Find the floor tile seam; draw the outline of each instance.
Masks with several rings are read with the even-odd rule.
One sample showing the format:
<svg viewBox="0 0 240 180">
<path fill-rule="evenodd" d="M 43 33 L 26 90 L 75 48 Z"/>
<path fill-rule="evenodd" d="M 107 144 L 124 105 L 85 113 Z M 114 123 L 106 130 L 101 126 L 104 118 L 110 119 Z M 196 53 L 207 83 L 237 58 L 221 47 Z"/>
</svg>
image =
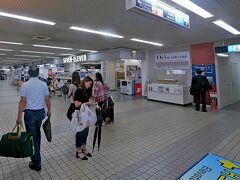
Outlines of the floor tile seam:
<svg viewBox="0 0 240 180">
<path fill-rule="evenodd" d="M 230 145 L 230 142 L 235 138 L 231 138 L 228 140 L 228 138 L 232 135 L 230 135 L 220 143 L 218 143 L 220 144 L 213 149 L 212 150 L 213 152 L 215 148 L 218 148 L 219 145 L 221 147 L 221 146 L 223 147 L 218 150 L 218 152 L 220 152 L 224 150 L 224 146 L 225 148 L 229 143 Z M 235 131 L 236 131 L 236 132 L 240 130 L 240 128 L 237 129 L 232 133 L 233 135 Z M 221 143 L 225 140 L 227 140 L 227 142 L 222 143 L 224 144 Z"/>
</svg>

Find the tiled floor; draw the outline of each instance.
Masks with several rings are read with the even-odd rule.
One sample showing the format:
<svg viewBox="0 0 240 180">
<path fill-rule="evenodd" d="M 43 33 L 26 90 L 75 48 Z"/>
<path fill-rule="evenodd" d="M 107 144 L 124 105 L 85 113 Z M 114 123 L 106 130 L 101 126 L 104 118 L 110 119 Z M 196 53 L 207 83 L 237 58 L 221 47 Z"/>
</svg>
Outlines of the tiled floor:
<svg viewBox="0 0 240 180">
<path fill-rule="evenodd" d="M 115 123 L 103 127 L 103 134 L 101 148 L 99 152 L 95 151 L 93 157 L 87 161 L 82 161 L 75 158 L 74 136 L 71 131 L 70 124 L 65 116 L 68 106 L 61 97 L 52 96 L 53 117 L 52 115 L 53 141 L 49 144 L 44 137 L 42 135 L 42 171 L 38 173 L 29 169 L 28 166 L 29 158 L 23 159 L 6 158 L 0 157 L 0 179 L 14 179 L 18 180 L 23 179 L 65 179 L 107 179 L 111 180 L 126 179 L 152 179 L 161 180 L 165 179 L 174 180 L 200 159 L 207 153 L 212 152 L 236 161 L 240 161 L 240 125 L 238 103 L 221 111 L 204 113 L 194 111 L 192 106 L 183 107 L 175 105 L 149 101 L 143 98 L 137 98 L 129 96 L 118 95 L 114 92 L 113 95 L 117 100 L 115 108 Z M 15 123 L 15 119 L 17 114 L 17 108 L 19 97 L 16 87 L 10 86 L 7 81 L 0 81 L 0 136 L 4 133 L 11 131 Z M 92 127 L 88 140 L 88 148 L 92 149 L 93 129 Z"/>
</svg>

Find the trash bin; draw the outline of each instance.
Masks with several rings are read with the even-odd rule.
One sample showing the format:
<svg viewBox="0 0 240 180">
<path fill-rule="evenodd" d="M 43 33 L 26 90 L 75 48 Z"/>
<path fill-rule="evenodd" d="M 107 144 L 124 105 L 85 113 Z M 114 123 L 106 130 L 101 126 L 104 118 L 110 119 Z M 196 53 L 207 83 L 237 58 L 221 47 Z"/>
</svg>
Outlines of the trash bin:
<svg viewBox="0 0 240 180">
<path fill-rule="evenodd" d="M 135 83 L 135 88 L 136 96 L 142 96 L 142 84 L 140 83 Z"/>
</svg>

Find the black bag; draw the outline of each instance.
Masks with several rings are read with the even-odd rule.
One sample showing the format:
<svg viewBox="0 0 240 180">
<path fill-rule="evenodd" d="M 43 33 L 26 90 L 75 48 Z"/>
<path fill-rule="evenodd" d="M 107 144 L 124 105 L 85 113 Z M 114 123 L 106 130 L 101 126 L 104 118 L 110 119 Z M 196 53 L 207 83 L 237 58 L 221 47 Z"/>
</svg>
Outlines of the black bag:
<svg viewBox="0 0 240 180">
<path fill-rule="evenodd" d="M 63 95 L 64 93 L 65 95 L 68 94 L 69 89 L 67 85 L 68 84 L 64 84 L 62 88 Z"/>
<path fill-rule="evenodd" d="M 0 144 L 0 156 L 11 157 L 17 158 L 21 158 L 30 157 L 34 155 L 34 146 L 33 137 L 32 133 L 25 132 L 21 132 L 21 130 L 23 127 L 23 125 L 21 124 L 17 124 L 11 132 L 3 135 Z M 12 132 L 14 131 L 17 126 L 17 133 Z"/>
<path fill-rule="evenodd" d="M 109 96 L 107 100 L 108 101 L 107 104 L 108 102 L 107 107 L 113 107 L 114 106 L 114 102 L 112 96 Z"/>
<path fill-rule="evenodd" d="M 206 90 L 207 91 L 212 89 L 212 87 L 207 78 L 204 78 L 202 81 L 202 86 L 203 90 Z"/>
<path fill-rule="evenodd" d="M 48 141 L 49 142 L 53 141 L 52 140 L 51 124 L 50 120 L 50 116 L 48 116 L 47 120 L 44 122 L 42 126 L 45 134 Z"/>
</svg>

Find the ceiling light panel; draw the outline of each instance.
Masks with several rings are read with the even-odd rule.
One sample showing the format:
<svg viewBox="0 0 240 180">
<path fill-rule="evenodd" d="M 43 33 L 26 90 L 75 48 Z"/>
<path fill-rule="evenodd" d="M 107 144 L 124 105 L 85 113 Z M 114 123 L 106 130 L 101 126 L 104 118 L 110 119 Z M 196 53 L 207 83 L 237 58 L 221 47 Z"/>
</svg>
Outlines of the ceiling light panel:
<svg viewBox="0 0 240 180">
<path fill-rule="evenodd" d="M 74 54 L 59 54 L 62 56 L 74 56 Z"/>
<path fill-rule="evenodd" d="M 221 53 L 217 53 L 217 56 L 224 57 L 228 57 L 228 54 Z"/>
<path fill-rule="evenodd" d="M 27 53 L 31 53 L 42 54 L 54 54 L 56 53 L 46 52 L 42 52 L 34 51 L 30 51 L 22 50 L 21 52 Z"/>
<path fill-rule="evenodd" d="M 0 49 L 0 51 L 13 51 L 15 50 L 9 49 Z"/>
<path fill-rule="evenodd" d="M 204 9 L 200 7 L 191 1 L 189 0 L 172 0 L 172 1 L 181 6 L 191 11 L 200 16 L 204 18 L 208 18 L 213 17 L 213 15 Z"/>
<path fill-rule="evenodd" d="M 99 51 L 91 50 L 80 49 L 81 52 L 86 52 L 95 53 Z"/>
<path fill-rule="evenodd" d="M 18 58 L 7 58 L 5 59 L 12 60 L 29 60 L 31 59 Z"/>
<path fill-rule="evenodd" d="M 133 38 L 130 40 L 143 43 L 154 45 L 157 46 L 163 46 L 163 44 L 158 43 L 144 40 Z"/>
<path fill-rule="evenodd" d="M 79 31 L 91 33 L 100 35 L 112 37 L 117 38 L 125 38 L 122 36 L 106 32 L 98 31 L 90 29 L 80 27 L 72 26 L 69 28 L 73 30 L 78 30 Z"/>
<path fill-rule="evenodd" d="M 0 41 L 0 43 L 6 44 L 19 45 L 23 45 L 23 43 L 11 42 L 4 41 Z"/>
<path fill-rule="evenodd" d="M 33 57 L 40 58 L 41 56 L 28 55 L 20 55 L 16 54 L 13 56 L 26 57 Z"/>
<path fill-rule="evenodd" d="M 239 35 L 240 33 L 238 30 L 229 25 L 223 21 L 221 20 L 216 20 L 218 21 L 214 21 L 213 23 L 226 30 L 231 33 L 235 35 Z"/>
<path fill-rule="evenodd" d="M 36 47 L 49 48 L 57 49 L 68 50 L 73 50 L 73 48 L 61 47 L 52 46 L 42 45 L 37 45 L 35 44 L 32 46 Z"/>
<path fill-rule="evenodd" d="M 33 22 L 44 24 L 51 25 L 55 25 L 56 23 L 50 21 L 40 20 L 42 19 L 37 19 L 29 17 L 17 15 L 16 14 L 12 14 L 4 12 L 1 12 L 0 10 L 0 16 L 8 17 L 17 19 L 22 20 Z"/>
</svg>

